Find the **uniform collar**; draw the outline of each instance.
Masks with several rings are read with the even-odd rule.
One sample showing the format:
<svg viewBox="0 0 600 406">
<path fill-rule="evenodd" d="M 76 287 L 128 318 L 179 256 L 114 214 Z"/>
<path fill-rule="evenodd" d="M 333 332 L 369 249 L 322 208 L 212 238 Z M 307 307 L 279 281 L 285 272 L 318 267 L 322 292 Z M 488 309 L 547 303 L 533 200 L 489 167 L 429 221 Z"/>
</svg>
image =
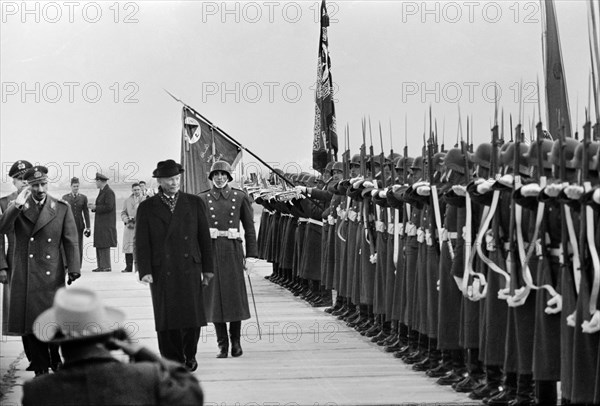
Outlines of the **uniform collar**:
<svg viewBox="0 0 600 406">
<path fill-rule="evenodd" d="M 229 199 L 229 197 L 231 193 L 231 187 L 228 185 L 224 186 L 226 187 L 220 189 L 213 186 L 211 190 L 211 194 L 212 194 L 214 198 L 218 200 L 221 196 L 225 199 Z"/>
</svg>

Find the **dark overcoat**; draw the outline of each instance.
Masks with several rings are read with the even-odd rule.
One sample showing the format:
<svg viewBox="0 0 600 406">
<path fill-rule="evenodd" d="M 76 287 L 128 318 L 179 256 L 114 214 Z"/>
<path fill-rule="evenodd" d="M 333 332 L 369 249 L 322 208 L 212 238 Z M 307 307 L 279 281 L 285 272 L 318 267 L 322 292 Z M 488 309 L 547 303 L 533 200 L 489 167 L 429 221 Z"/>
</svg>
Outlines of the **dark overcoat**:
<svg viewBox="0 0 600 406">
<path fill-rule="evenodd" d="M 113 405 L 203 405 L 203 393 L 196 379 L 181 364 L 158 358 L 147 350 L 143 349 L 133 355 L 135 362 L 123 363 L 112 357 L 109 353 L 91 354 L 83 359 L 78 359 L 71 363 L 66 363 L 56 374 L 46 374 L 23 384 L 23 406 Z"/>
<path fill-rule="evenodd" d="M 5 242 L 5 236 L 0 233 L 0 270 L 7 270 L 9 281 L 10 279 L 10 259 L 12 255 L 10 251 L 14 249 L 14 239 L 12 234 L 7 235 L 8 239 Z M 2 284 L 2 326 L 1 331 L 3 335 L 10 335 L 8 331 L 8 312 L 10 300 L 10 283 Z M 17 197 L 17 192 L 14 192 L 9 195 L 0 198 L 0 215 L 5 211 L 8 206 L 8 203 Z"/>
<path fill-rule="evenodd" d="M 135 232 L 135 257 L 140 279 L 147 275 L 152 275 L 153 281 L 151 288 L 156 330 L 161 331 L 206 326 L 206 321 L 203 297 L 202 273 L 214 273 L 214 263 L 205 204 L 200 197 L 180 192 L 173 214 L 157 193 L 140 203 L 137 213 Z"/>
<path fill-rule="evenodd" d="M 101 189 L 95 202 L 96 208 L 92 211 L 95 211 L 94 230 L 94 247 L 99 248 L 108 248 L 117 246 L 116 215 L 116 201 L 114 191 L 107 185 L 102 189 Z"/>
<path fill-rule="evenodd" d="M 14 204 L 9 206 L 0 218 L 0 234 L 12 234 L 15 242 L 11 260 L 10 295 L 8 322 L 8 332 L 19 335 L 33 333 L 33 324 L 38 315 L 52 306 L 56 291 L 65 285 L 66 268 L 73 273 L 80 273 L 80 262 L 77 231 L 71 209 L 67 203 L 47 195 L 45 203 L 40 212 L 31 196 L 19 210 Z"/>
<path fill-rule="evenodd" d="M 66 201 L 70 205 L 78 231 L 82 232 L 86 227 L 90 227 L 90 221 L 88 205 L 88 200 L 87 196 L 80 193 L 75 196 L 71 193 L 63 195 L 62 199 Z"/>
<path fill-rule="evenodd" d="M 221 231 L 233 230 L 240 232 L 240 222 L 244 229 L 245 253 L 242 244 L 241 238 L 218 237 L 211 239 L 215 262 L 215 277 L 206 290 L 204 299 L 207 321 L 212 322 L 227 322 L 245 320 L 250 318 L 244 271 L 244 257 L 258 257 L 258 251 L 252 206 L 249 197 L 241 190 L 227 186 L 222 189 L 213 188 L 200 194 L 209 211 L 209 227 Z"/>
</svg>

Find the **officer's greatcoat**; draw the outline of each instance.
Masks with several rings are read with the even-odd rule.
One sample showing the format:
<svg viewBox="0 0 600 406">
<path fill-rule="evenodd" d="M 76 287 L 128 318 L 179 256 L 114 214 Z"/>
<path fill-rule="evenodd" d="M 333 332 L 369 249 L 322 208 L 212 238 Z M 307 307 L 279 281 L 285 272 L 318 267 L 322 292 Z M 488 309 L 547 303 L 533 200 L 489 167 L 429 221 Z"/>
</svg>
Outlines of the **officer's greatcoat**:
<svg viewBox="0 0 600 406">
<path fill-rule="evenodd" d="M 101 189 L 95 203 L 96 206 L 95 210 L 94 233 L 94 247 L 101 248 L 117 247 L 116 216 L 116 210 L 115 193 L 107 184 L 103 189 Z"/>
<path fill-rule="evenodd" d="M 204 299 L 207 321 L 212 322 L 227 322 L 245 320 L 250 318 L 246 286 L 244 276 L 244 257 L 258 257 L 258 252 L 251 201 L 243 191 L 227 186 L 222 189 L 213 188 L 200 194 L 208 209 L 209 225 L 213 237 L 212 242 L 215 265 L 215 276 L 204 293 Z M 240 230 L 240 222 L 244 227 L 245 253 L 242 244 Z"/>
<path fill-rule="evenodd" d="M 12 203 L 0 217 L 0 234 L 12 234 L 15 242 L 11 260 L 10 297 L 8 324 L 8 331 L 12 334 L 25 335 L 33 332 L 33 323 L 38 315 L 52 306 L 56 291 L 65 285 L 66 266 L 71 273 L 80 273 L 80 262 L 77 232 L 74 219 L 70 208 L 66 202 L 47 196 L 45 203 L 40 210 L 31 196 L 20 210 Z"/>
</svg>

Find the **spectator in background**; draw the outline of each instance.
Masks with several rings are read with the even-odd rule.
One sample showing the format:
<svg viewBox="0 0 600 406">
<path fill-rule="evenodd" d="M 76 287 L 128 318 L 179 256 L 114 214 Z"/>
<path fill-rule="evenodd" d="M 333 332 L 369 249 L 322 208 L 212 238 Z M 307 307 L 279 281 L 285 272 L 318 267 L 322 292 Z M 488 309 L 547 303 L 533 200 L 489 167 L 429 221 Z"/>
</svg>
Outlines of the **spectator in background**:
<svg viewBox="0 0 600 406">
<path fill-rule="evenodd" d="M 80 263 L 83 261 L 83 238 L 84 232 L 87 238 L 90 236 L 90 228 L 91 228 L 87 196 L 79 193 L 80 183 L 78 177 L 73 177 L 70 184 L 71 188 L 71 193 L 66 194 L 61 198 L 71 205 L 70 206 L 76 223 L 79 241 Z"/>
<path fill-rule="evenodd" d="M 146 182 L 142 180 L 143 181 L 139 181 L 139 183 L 141 190 L 142 200 L 154 196 L 154 189 L 150 188 L 147 188 L 146 183 Z"/>
<path fill-rule="evenodd" d="M 124 202 L 123 209 L 121 212 L 121 218 L 125 226 L 123 234 L 122 246 L 126 261 L 126 268 L 121 272 L 132 272 L 133 268 L 134 236 L 135 222 L 137 210 L 139 205 L 143 199 L 139 183 L 134 183 L 132 186 L 132 193 Z"/>
<path fill-rule="evenodd" d="M 88 206 L 91 211 L 96 213 L 95 217 L 94 234 L 94 247 L 96 247 L 97 263 L 97 268 L 93 272 L 111 272 L 110 253 L 110 247 L 117 247 L 116 216 L 116 200 L 114 191 L 108 186 L 108 178 L 100 173 L 96 173 L 95 181 L 97 187 L 100 191 L 96 200 L 95 204 L 89 203 Z"/>
</svg>

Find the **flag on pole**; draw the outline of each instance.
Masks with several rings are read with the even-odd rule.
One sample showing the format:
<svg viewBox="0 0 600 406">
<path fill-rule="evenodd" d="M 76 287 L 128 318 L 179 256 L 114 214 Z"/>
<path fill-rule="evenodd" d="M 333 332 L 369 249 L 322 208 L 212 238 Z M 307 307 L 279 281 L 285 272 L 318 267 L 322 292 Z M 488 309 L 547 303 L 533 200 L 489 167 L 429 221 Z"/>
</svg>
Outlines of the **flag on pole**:
<svg viewBox="0 0 600 406">
<path fill-rule="evenodd" d="M 559 136 L 561 128 L 564 128 L 566 138 L 572 136 L 566 80 L 564 72 L 557 21 L 553 0 L 545 0 L 544 5 L 544 29 L 543 44 L 545 75 L 546 98 L 547 106 L 547 126 L 551 134 L 555 139 Z"/>
<path fill-rule="evenodd" d="M 338 143 L 336 129 L 336 123 L 333 96 L 333 84 L 331 74 L 331 62 L 328 49 L 328 37 L 327 28 L 329 25 L 329 19 L 326 7 L 325 0 L 322 0 L 321 9 L 320 25 L 321 29 L 319 43 L 317 78 L 315 94 L 315 115 L 313 149 L 313 168 L 317 171 L 322 172 L 329 161 L 337 160 Z"/>
<path fill-rule="evenodd" d="M 207 122 L 185 105 L 182 112 L 182 137 L 181 160 L 185 171 L 183 175 L 182 190 L 187 193 L 197 194 L 210 188 L 208 177 L 211 165 L 218 160 L 227 161 L 234 169 L 241 158 L 243 152 L 236 145 L 223 136 L 219 130 Z"/>
</svg>

